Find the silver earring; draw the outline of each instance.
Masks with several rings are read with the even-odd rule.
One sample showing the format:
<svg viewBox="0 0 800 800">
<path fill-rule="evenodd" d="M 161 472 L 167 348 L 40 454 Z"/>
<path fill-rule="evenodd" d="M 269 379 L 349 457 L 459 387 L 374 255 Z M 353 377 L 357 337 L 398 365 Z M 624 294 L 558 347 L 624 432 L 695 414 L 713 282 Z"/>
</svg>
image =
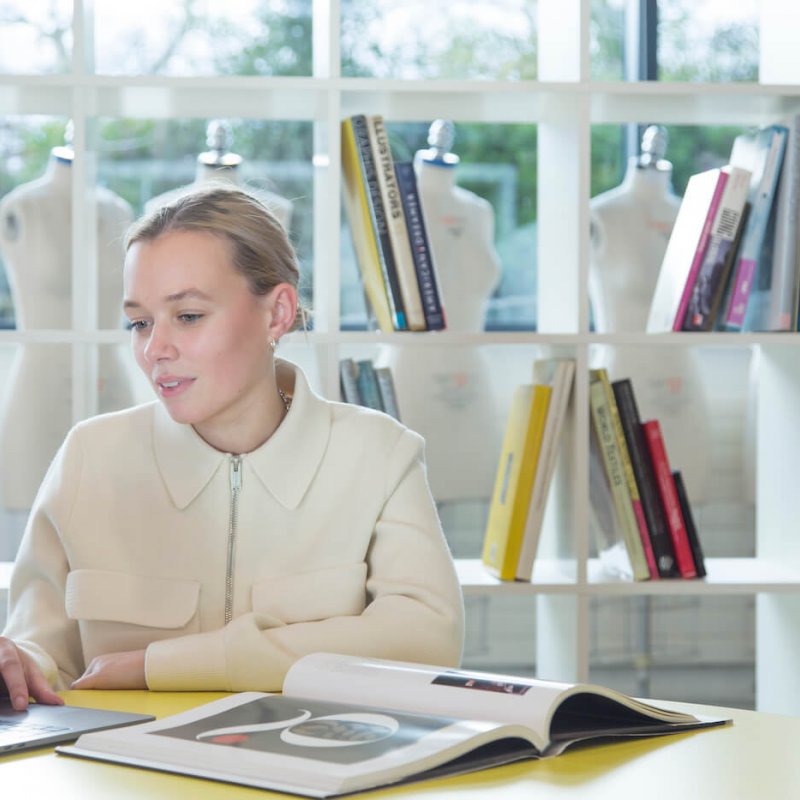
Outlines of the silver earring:
<svg viewBox="0 0 800 800">
<path fill-rule="evenodd" d="M 270 338 L 269 343 L 273 351 L 276 349 L 278 342 L 275 338 Z"/>
</svg>

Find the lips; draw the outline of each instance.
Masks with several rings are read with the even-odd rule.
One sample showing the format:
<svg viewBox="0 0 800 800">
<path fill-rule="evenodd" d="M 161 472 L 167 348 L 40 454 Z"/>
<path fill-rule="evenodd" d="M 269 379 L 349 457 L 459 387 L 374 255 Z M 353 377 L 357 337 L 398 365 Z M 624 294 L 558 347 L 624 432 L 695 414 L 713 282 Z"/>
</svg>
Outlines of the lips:
<svg viewBox="0 0 800 800">
<path fill-rule="evenodd" d="M 188 389 L 195 380 L 192 378 L 173 376 L 162 376 L 154 378 L 153 382 L 156 388 L 162 397 L 171 397 L 182 393 Z"/>
</svg>

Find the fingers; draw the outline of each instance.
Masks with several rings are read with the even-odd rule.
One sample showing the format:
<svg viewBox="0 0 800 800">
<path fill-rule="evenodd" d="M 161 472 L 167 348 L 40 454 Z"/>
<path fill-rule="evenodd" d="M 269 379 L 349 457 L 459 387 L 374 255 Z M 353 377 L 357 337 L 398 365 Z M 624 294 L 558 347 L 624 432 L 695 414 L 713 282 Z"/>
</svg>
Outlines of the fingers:
<svg viewBox="0 0 800 800">
<path fill-rule="evenodd" d="M 0 639 L 0 675 L 5 684 L 14 709 L 20 711 L 26 710 L 28 704 L 29 692 L 22 655 L 13 642 L 7 639 Z"/>
<path fill-rule="evenodd" d="M 85 673 L 70 684 L 70 689 L 75 690 L 96 688 L 96 684 L 95 677 L 89 673 Z"/>
<path fill-rule="evenodd" d="M 83 674 L 70 684 L 70 689 L 90 689 L 97 688 L 97 673 L 102 671 L 102 665 L 98 663 L 98 659 L 94 658 L 87 666 Z"/>
<path fill-rule="evenodd" d="M 73 689 L 147 689 L 144 665 L 145 659 L 145 650 L 104 654 L 94 658 L 88 665 L 83 675 L 73 682 L 69 688 Z"/>
<path fill-rule="evenodd" d="M 62 705 L 64 701 L 51 687 L 34 661 L 17 647 L 14 642 L 6 638 L 0 637 L 0 676 L 5 684 L 14 709 L 20 711 L 26 710 L 29 703 L 29 697 L 46 704 Z"/>
<path fill-rule="evenodd" d="M 30 663 L 27 675 L 28 690 L 31 696 L 38 702 L 45 704 L 56 705 L 60 705 L 64 704 L 64 700 L 52 689 L 42 673 L 35 664 Z"/>
</svg>

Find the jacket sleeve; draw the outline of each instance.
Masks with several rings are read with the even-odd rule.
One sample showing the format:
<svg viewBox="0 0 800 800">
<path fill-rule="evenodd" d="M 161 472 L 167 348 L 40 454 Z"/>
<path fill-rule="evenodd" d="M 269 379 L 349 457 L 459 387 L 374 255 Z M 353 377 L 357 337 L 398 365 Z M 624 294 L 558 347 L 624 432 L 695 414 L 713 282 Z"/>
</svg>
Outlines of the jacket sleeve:
<svg viewBox="0 0 800 800">
<path fill-rule="evenodd" d="M 386 474 L 385 501 L 370 540 L 366 561 L 365 589 L 368 602 L 363 611 L 314 621 L 286 622 L 286 615 L 252 612 L 239 616 L 219 630 L 155 642 L 147 647 L 146 672 L 149 688 L 164 690 L 280 690 L 286 671 L 297 658 L 310 652 L 327 651 L 442 665 L 458 665 L 463 645 L 463 600 L 454 567 L 427 482 L 421 437 L 405 428 L 395 443 Z"/>
<path fill-rule="evenodd" d="M 13 569 L 9 594 L 9 615 L 3 635 L 13 640 L 17 646 L 33 658 L 51 685 L 57 690 L 64 689 L 83 672 L 83 659 L 78 624 L 67 617 L 64 600 L 68 561 L 59 532 L 62 523 L 69 517 L 83 460 L 75 436 L 69 435 L 51 464 L 34 502 Z"/>
</svg>

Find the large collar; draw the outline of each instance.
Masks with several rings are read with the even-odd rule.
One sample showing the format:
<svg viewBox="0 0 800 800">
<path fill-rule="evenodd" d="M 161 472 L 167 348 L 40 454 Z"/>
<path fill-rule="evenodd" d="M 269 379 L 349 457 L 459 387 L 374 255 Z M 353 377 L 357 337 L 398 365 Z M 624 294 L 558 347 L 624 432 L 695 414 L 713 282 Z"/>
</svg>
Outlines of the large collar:
<svg viewBox="0 0 800 800">
<path fill-rule="evenodd" d="M 305 494 L 319 467 L 328 444 L 331 427 L 331 411 L 328 403 L 312 391 L 302 370 L 294 364 L 278 359 L 276 365 L 279 385 L 292 399 L 290 411 L 274 434 L 259 449 L 243 455 L 243 459 L 271 494 L 287 509 L 296 508 Z M 157 466 L 174 504 L 181 509 L 185 508 L 204 488 L 229 455 L 216 450 L 205 442 L 191 426 L 174 422 L 161 403 L 157 403 L 154 414 L 153 445 Z"/>
</svg>

